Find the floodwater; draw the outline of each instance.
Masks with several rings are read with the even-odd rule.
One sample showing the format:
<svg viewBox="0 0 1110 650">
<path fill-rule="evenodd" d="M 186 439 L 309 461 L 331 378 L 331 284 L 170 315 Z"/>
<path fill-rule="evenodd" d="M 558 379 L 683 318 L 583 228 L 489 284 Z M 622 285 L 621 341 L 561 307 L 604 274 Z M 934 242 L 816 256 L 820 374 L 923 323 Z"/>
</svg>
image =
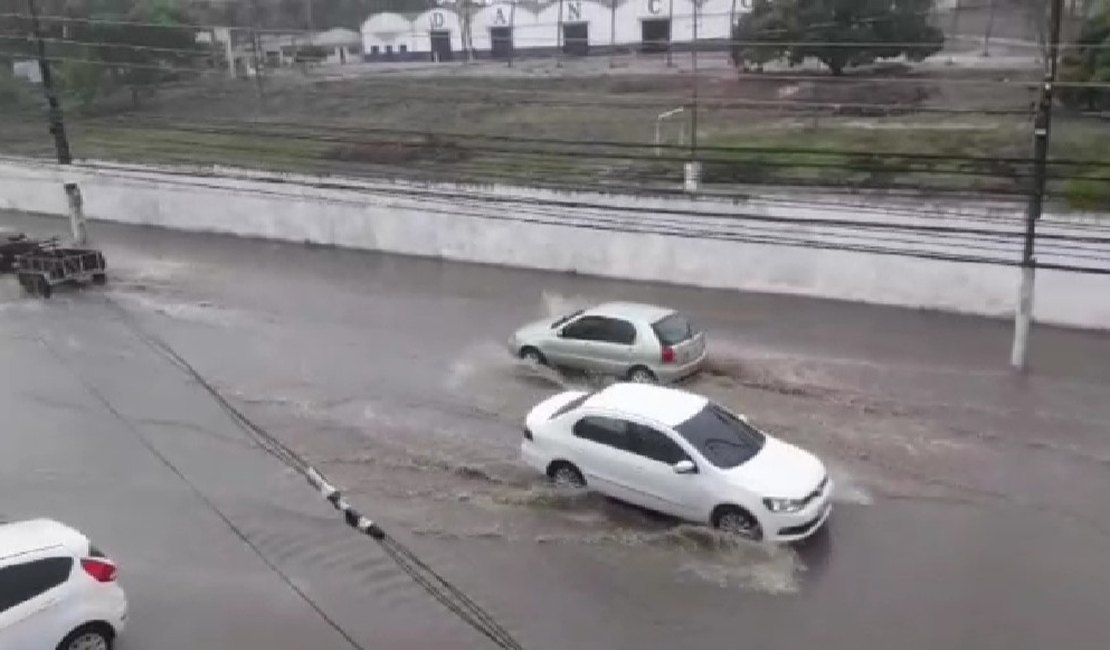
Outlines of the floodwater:
<svg viewBox="0 0 1110 650">
<path fill-rule="evenodd" d="M 709 291 L 95 224 L 93 230 L 113 269 L 107 289 L 58 294 L 49 304 L 22 298 L 13 282 L 0 282 L 0 304 L 5 362 L 35 366 L 33 388 L 9 378 L 4 410 L 24 405 L 27 427 L 105 409 L 56 387 L 69 372 L 110 403 L 139 434 L 152 436 L 207 496 L 233 510 L 273 561 L 321 598 L 327 612 L 368 647 L 489 647 L 390 567 L 375 549 L 335 523 L 332 512 L 231 426 L 189 381 L 132 337 L 114 303 L 172 346 L 257 421 L 310 458 L 347 491 L 350 500 L 474 595 L 530 648 L 801 647 L 852 648 L 1105 648 L 1110 636 L 1102 615 L 1110 598 L 1110 417 L 1110 336 L 1040 327 L 1033 336 L 1032 372 L 1019 376 L 1007 370 L 1008 324 L 984 319 L 799 298 Z M 596 386 L 605 380 L 557 373 L 512 359 L 504 341 L 522 323 L 612 298 L 669 304 L 687 312 L 710 336 L 711 366 L 683 387 L 728 404 L 771 432 L 820 454 L 834 475 L 837 503 L 828 529 L 803 545 L 783 547 L 748 543 L 595 496 L 555 490 L 516 461 L 522 417 L 534 403 L 561 389 Z M 307 623 L 285 638 L 231 622 L 219 609 L 192 602 L 237 589 L 215 572 L 191 574 L 184 604 L 158 578 L 159 550 L 127 541 L 166 508 L 201 508 L 170 493 L 173 477 L 160 477 L 131 514 L 118 512 L 105 535 L 128 552 L 117 558 L 150 598 L 134 619 L 125 648 L 179 647 L 165 640 L 165 625 L 206 622 L 208 647 L 329 647 L 331 636 Z M 0 477 L 34 459 L 36 484 L 81 487 L 70 516 L 111 507 L 115 483 L 88 478 L 88 465 L 60 462 L 6 434 L 0 452 Z M 292 613 L 279 585 L 247 610 L 257 624 Z M 3 488 L 0 511 L 22 515 L 57 507 Z M 8 214 L 0 223 L 31 232 L 60 227 L 60 222 Z M 228 542 L 213 543 L 212 562 L 228 562 Z M 219 526 L 209 522 L 197 540 L 220 540 Z M 144 450 L 119 438 L 121 454 L 140 457 Z"/>
</svg>

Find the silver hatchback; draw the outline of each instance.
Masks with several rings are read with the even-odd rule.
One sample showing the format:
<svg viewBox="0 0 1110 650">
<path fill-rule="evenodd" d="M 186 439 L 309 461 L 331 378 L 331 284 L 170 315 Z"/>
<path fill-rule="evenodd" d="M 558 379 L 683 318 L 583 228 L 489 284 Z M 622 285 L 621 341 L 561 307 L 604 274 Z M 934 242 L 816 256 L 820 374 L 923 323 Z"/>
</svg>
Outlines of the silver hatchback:
<svg viewBox="0 0 1110 650">
<path fill-rule="evenodd" d="M 706 357 L 705 335 L 695 330 L 684 316 L 674 310 L 645 304 L 614 302 L 575 312 L 557 319 L 539 321 L 520 328 L 509 341 L 511 354 L 537 363 L 615 376 L 637 382 L 672 382 L 700 371 Z"/>
</svg>

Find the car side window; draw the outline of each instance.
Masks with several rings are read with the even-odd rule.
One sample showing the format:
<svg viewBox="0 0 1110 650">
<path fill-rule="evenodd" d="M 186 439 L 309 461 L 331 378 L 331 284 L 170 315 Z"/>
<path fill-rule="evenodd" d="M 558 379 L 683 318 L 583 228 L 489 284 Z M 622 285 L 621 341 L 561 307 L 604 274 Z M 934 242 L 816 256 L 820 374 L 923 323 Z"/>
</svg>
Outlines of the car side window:
<svg viewBox="0 0 1110 650">
<path fill-rule="evenodd" d="M 609 318 L 605 318 L 598 332 L 597 340 L 604 342 L 626 345 L 630 345 L 634 343 L 636 338 L 636 330 L 634 325 L 630 322 L 618 319 Z"/>
<path fill-rule="evenodd" d="M 575 436 L 622 450 L 630 450 L 629 431 L 629 423 L 618 419 L 598 416 L 586 416 L 574 424 L 573 431 Z"/>
<path fill-rule="evenodd" d="M 580 340 L 596 340 L 600 329 L 603 325 L 604 318 L 593 316 L 585 316 L 566 326 L 562 332 L 564 338 Z"/>
<path fill-rule="evenodd" d="M 42 594 L 66 581 L 70 574 L 73 563 L 72 557 L 52 557 L 22 563 L 0 568 L 0 613 Z"/>
<path fill-rule="evenodd" d="M 630 424 L 631 431 L 632 451 L 647 458 L 671 465 L 683 460 L 689 460 L 688 456 L 682 448 L 665 434 L 650 427 L 637 424 Z"/>
</svg>

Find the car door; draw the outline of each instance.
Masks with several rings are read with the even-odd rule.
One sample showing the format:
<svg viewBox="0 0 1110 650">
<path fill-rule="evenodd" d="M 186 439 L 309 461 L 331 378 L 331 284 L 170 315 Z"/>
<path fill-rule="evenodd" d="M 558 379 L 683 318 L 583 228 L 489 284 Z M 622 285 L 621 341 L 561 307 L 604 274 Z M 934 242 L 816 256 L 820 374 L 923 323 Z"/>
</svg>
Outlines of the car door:
<svg viewBox="0 0 1110 650">
<path fill-rule="evenodd" d="M 585 476 L 588 485 L 599 492 L 621 500 L 643 505 L 643 496 L 633 487 L 638 481 L 638 457 L 630 451 L 629 422 L 618 418 L 588 413 L 574 423 L 572 430 L 576 446 L 574 459 Z"/>
<path fill-rule="evenodd" d="M 592 357 L 591 361 L 592 369 L 605 374 L 623 376 L 632 365 L 631 361 L 633 350 L 637 337 L 636 327 L 630 322 L 622 319 L 612 318 L 603 318 L 595 332 L 595 340 L 590 350 Z"/>
<path fill-rule="evenodd" d="M 591 347 L 605 319 L 597 316 L 585 315 L 562 327 L 548 347 L 550 351 L 544 351 L 550 361 L 556 365 L 582 369 L 590 369 Z"/>
<path fill-rule="evenodd" d="M 64 608 L 62 601 L 73 564 L 72 557 L 62 556 L 26 560 L 0 568 L 0 648 L 54 648 L 69 630 L 63 618 Z"/>
<path fill-rule="evenodd" d="M 698 472 L 680 474 L 675 472 L 674 465 L 683 460 L 695 461 L 679 443 L 662 430 L 651 425 L 636 422 L 629 425 L 630 446 L 637 458 L 637 489 L 643 492 L 653 505 L 647 507 L 678 517 L 699 521 L 703 518 L 705 506 L 708 495 L 704 481 Z"/>
</svg>

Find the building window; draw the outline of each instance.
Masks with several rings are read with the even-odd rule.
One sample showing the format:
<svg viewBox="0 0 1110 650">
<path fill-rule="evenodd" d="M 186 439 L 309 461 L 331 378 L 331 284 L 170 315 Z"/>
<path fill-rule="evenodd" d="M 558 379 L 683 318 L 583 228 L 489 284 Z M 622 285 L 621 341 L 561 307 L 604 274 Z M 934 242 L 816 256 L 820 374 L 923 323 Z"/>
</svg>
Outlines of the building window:
<svg viewBox="0 0 1110 650">
<path fill-rule="evenodd" d="M 375 45 L 371 45 L 370 51 L 371 55 L 375 55 L 379 54 L 379 46 Z"/>
<path fill-rule="evenodd" d="M 393 46 L 391 45 L 387 45 L 386 44 L 385 49 L 387 55 L 391 55 L 393 52 Z"/>
<path fill-rule="evenodd" d="M 401 53 L 405 53 L 408 51 L 407 46 L 408 45 L 402 44 L 400 45 L 399 46 L 399 52 Z"/>
</svg>

